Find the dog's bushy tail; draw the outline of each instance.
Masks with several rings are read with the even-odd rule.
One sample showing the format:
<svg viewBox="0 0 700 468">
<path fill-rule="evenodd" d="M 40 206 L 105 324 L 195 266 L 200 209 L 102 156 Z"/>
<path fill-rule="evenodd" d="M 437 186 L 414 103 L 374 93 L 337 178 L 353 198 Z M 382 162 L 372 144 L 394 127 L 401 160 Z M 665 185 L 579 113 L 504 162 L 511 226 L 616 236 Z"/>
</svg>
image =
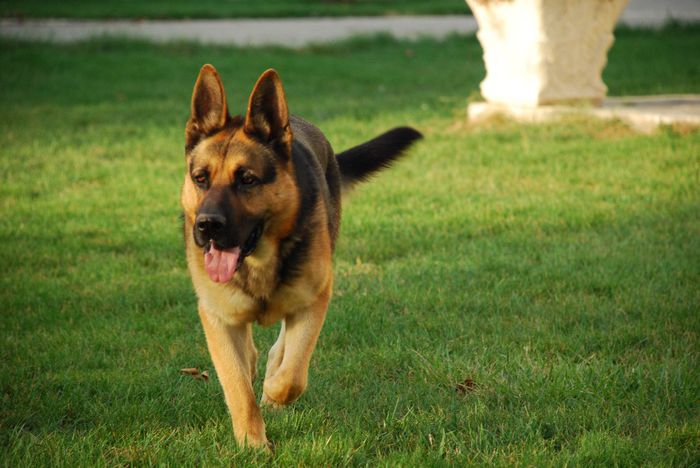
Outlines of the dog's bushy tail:
<svg viewBox="0 0 700 468">
<path fill-rule="evenodd" d="M 416 141 L 422 138 L 422 134 L 411 127 L 397 127 L 371 140 L 336 155 L 341 175 L 341 182 L 344 190 L 351 188 L 354 184 L 366 180 L 373 174 L 382 169 L 389 167 L 396 160 Z"/>
</svg>

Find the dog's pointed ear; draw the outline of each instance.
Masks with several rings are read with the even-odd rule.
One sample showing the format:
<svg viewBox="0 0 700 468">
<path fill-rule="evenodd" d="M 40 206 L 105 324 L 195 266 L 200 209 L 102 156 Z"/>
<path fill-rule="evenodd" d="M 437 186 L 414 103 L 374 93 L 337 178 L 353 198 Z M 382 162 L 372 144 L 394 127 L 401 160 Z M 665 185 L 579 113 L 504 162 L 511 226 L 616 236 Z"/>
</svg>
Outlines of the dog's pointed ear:
<svg viewBox="0 0 700 468">
<path fill-rule="evenodd" d="M 191 101 L 191 113 L 186 129 L 186 146 L 188 150 L 195 146 L 199 140 L 223 128 L 230 118 L 228 112 L 225 92 L 219 74 L 212 65 L 206 64 L 201 69 L 195 84 Z"/>
<path fill-rule="evenodd" d="M 259 78 L 250 96 L 243 130 L 248 134 L 264 143 L 274 146 L 278 153 L 287 156 L 291 155 L 292 133 L 289 120 L 288 108 L 284 90 L 278 73 L 273 69 L 268 69 Z"/>
</svg>

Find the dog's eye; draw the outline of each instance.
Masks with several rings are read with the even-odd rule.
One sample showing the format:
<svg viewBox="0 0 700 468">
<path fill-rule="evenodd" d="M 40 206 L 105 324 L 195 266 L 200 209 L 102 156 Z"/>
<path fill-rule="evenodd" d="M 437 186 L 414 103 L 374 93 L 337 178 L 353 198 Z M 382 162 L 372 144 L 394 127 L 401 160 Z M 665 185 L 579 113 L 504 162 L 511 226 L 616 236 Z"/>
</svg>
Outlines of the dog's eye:
<svg viewBox="0 0 700 468">
<path fill-rule="evenodd" d="M 254 175 L 247 173 L 241 176 L 239 180 L 239 183 L 244 186 L 250 186 L 255 184 L 259 181 L 258 180 Z"/>
<path fill-rule="evenodd" d="M 207 186 L 208 180 L 208 176 L 204 173 L 197 173 L 199 174 L 194 174 L 192 177 L 194 181 L 198 186 L 203 188 Z"/>
</svg>

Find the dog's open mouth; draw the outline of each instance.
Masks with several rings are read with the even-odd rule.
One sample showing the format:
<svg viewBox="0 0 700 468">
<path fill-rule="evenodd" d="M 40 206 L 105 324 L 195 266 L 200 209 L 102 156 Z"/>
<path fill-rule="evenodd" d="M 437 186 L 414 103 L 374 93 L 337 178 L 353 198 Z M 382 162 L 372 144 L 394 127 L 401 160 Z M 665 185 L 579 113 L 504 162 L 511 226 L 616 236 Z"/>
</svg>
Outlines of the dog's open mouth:
<svg viewBox="0 0 700 468">
<path fill-rule="evenodd" d="M 253 230 L 243 245 L 227 249 L 223 249 L 212 239 L 205 245 L 204 252 L 204 257 L 205 269 L 211 280 L 220 283 L 225 283 L 229 282 L 246 257 L 253 253 L 263 232 L 263 224 L 261 221 Z"/>
<path fill-rule="evenodd" d="M 248 237 L 242 248 L 241 261 L 247 256 L 253 253 L 256 248 L 263 231 L 264 224 L 261 220 L 256 226 Z"/>
</svg>

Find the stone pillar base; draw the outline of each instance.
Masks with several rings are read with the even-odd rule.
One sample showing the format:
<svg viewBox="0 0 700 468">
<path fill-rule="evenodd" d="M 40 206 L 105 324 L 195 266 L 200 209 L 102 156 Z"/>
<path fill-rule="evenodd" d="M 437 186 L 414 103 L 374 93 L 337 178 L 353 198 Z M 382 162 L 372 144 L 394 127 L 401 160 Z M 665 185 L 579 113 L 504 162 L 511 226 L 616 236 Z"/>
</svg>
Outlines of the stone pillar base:
<svg viewBox="0 0 700 468">
<path fill-rule="evenodd" d="M 613 42 L 613 28 L 628 0 L 466 0 L 480 26 L 477 36 L 483 48 L 486 71 L 486 77 L 481 84 L 481 94 L 489 102 L 526 107 L 575 102 L 596 105 L 601 103 L 607 90 L 601 78 L 601 74 L 606 62 L 608 50 Z"/>
<path fill-rule="evenodd" d="M 636 130 L 641 132 L 648 133 L 653 131 L 660 125 L 672 125 L 677 124 L 700 128 L 700 95 L 658 95 L 660 96 L 622 97 L 605 99 L 600 107 L 586 106 L 575 106 L 557 105 L 533 107 L 508 105 L 499 103 L 479 102 L 470 103 L 467 110 L 469 123 L 480 123 L 498 116 L 504 117 L 521 122 L 537 123 L 550 121 L 573 115 L 581 115 L 601 118 L 622 120 Z"/>
</svg>

